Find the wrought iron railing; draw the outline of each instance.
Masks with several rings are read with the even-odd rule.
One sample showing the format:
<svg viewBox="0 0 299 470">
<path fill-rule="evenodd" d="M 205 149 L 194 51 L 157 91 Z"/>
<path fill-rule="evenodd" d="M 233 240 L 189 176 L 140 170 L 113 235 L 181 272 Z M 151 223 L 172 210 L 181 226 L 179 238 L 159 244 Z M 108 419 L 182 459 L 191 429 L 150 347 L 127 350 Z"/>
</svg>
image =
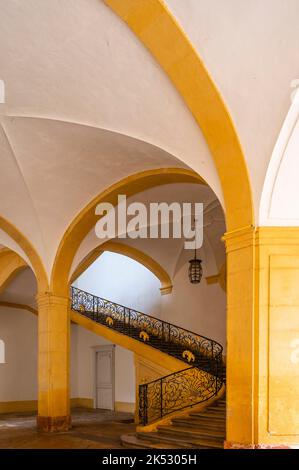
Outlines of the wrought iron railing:
<svg viewBox="0 0 299 470">
<path fill-rule="evenodd" d="M 200 403 L 204 402 L 217 395 L 221 388 L 223 383 L 221 379 L 213 374 L 194 366 L 189 368 L 167 375 L 150 382 L 139 385 L 139 420 L 140 424 L 144 425 L 157 420 L 169 414 Z"/>
<path fill-rule="evenodd" d="M 223 374 L 222 347 L 218 342 L 180 327 L 151 316 L 94 295 L 71 286 L 72 309 L 95 321 L 158 349 L 187 363 L 190 367 L 145 384 L 139 385 L 139 415 L 140 423 L 144 425 L 177 410 L 205 401 L 217 394 L 223 383 Z"/>
</svg>

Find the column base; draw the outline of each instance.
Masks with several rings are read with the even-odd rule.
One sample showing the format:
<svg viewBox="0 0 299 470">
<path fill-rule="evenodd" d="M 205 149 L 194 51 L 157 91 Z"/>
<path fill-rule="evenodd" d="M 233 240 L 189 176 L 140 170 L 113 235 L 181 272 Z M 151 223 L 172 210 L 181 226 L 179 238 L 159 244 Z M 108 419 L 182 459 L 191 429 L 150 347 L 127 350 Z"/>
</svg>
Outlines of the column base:
<svg viewBox="0 0 299 470">
<path fill-rule="evenodd" d="M 37 419 L 37 427 L 39 431 L 44 432 L 63 432 L 68 431 L 71 427 L 71 417 L 69 414 L 68 416 L 54 417 L 50 417 L 38 416 Z"/>
<path fill-rule="evenodd" d="M 290 449 L 291 447 L 284 444 L 279 445 L 279 444 L 274 445 L 264 444 L 260 444 L 242 443 L 226 441 L 224 443 L 224 449 Z"/>
</svg>

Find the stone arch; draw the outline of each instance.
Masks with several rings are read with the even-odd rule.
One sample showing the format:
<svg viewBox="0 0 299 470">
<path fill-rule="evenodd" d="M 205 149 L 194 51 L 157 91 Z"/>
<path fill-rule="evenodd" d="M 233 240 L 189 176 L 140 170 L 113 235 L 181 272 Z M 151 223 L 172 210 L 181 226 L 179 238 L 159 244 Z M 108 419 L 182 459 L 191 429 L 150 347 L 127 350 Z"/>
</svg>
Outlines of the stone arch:
<svg viewBox="0 0 299 470">
<path fill-rule="evenodd" d="M 141 264 L 154 274 L 159 280 L 161 284 L 160 290 L 162 295 L 171 293 L 172 289 L 172 281 L 169 275 L 161 265 L 151 257 L 142 251 L 131 246 L 113 241 L 108 241 L 103 244 L 93 249 L 79 264 L 73 274 L 70 281 L 72 283 L 76 279 L 99 257 L 106 251 L 120 254 L 128 257 L 136 261 Z"/>
</svg>

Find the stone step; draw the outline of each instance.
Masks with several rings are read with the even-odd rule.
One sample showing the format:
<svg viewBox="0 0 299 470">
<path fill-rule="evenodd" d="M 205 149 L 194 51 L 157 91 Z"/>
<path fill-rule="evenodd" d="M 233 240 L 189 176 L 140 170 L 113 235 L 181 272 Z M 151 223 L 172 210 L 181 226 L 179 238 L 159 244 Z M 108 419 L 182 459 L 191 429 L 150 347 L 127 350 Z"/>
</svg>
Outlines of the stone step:
<svg viewBox="0 0 299 470">
<path fill-rule="evenodd" d="M 220 423 L 215 423 L 203 422 L 200 420 L 194 420 L 190 418 L 176 418 L 171 420 L 174 425 L 181 425 L 193 428 L 199 429 L 204 431 L 205 430 L 218 431 L 224 433 L 226 428 L 225 423 L 224 424 Z"/>
<path fill-rule="evenodd" d="M 191 424 L 189 425 L 194 427 L 198 426 L 204 428 L 209 428 L 214 429 L 225 430 L 226 428 L 226 421 L 212 420 L 202 419 L 198 417 L 191 416 L 187 421 Z M 181 419 L 179 418 L 173 418 L 176 419 Z"/>
<path fill-rule="evenodd" d="M 171 432 L 173 434 L 178 434 L 181 436 L 185 435 L 189 437 L 195 437 L 195 438 L 199 437 L 204 439 L 206 436 L 202 434 L 202 432 L 200 429 L 188 427 L 189 426 L 176 426 L 173 424 L 161 424 L 157 426 L 157 430 L 161 433 L 167 433 Z M 214 431 L 215 432 L 210 433 L 208 437 L 213 440 L 223 440 L 224 436 L 222 432 L 218 432 Z"/>
<path fill-rule="evenodd" d="M 199 438 L 193 439 L 189 437 L 179 436 L 173 436 L 157 432 L 155 433 L 147 433 L 151 436 L 147 438 L 148 442 L 151 440 L 159 441 L 162 445 L 169 444 L 175 445 L 179 448 L 187 448 L 206 449 L 223 448 L 223 442 L 217 443 L 211 441 L 198 439 Z M 142 440 L 143 438 L 139 439 Z"/>
<path fill-rule="evenodd" d="M 186 429 L 186 428 L 190 429 L 190 432 L 196 432 L 194 433 L 199 434 L 202 436 L 213 437 L 221 439 L 225 439 L 225 431 L 222 427 L 222 429 L 216 428 L 207 428 L 209 427 L 203 425 L 199 426 L 199 425 L 195 426 L 191 424 L 186 420 L 177 419 L 172 421 L 172 426 L 176 428 Z"/>
<path fill-rule="evenodd" d="M 211 414 L 216 414 L 221 416 L 226 414 L 226 408 L 224 407 L 217 407 L 209 406 L 204 409 L 203 412 L 209 412 Z"/>
<path fill-rule="evenodd" d="M 160 439 L 161 440 L 166 437 L 167 438 L 172 437 L 176 438 L 178 442 L 182 445 L 183 443 L 187 443 L 197 447 L 195 448 L 223 448 L 224 442 L 223 438 L 218 440 L 206 437 L 202 437 L 198 435 L 198 436 L 186 433 L 179 433 L 176 431 L 172 430 L 170 425 L 168 430 L 159 431 Z"/>
<path fill-rule="evenodd" d="M 188 442 L 192 442 L 200 440 L 203 441 L 207 441 L 219 444 L 223 443 L 224 439 L 224 435 L 206 435 L 206 433 L 196 429 L 192 429 L 188 427 L 169 425 L 160 425 L 157 427 L 159 434 L 175 436 L 179 439 L 188 439 Z"/>
<path fill-rule="evenodd" d="M 225 422 L 226 417 L 225 414 L 221 415 L 219 415 L 215 413 L 209 413 L 208 411 L 204 411 L 202 412 L 190 412 L 190 416 L 194 417 L 193 416 L 202 418 L 204 420 L 214 420 L 214 422 L 218 422 L 217 421 L 221 422 Z"/>
<path fill-rule="evenodd" d="M 193 444 L 187 442 L 183 442 L 175 436 L 167 436 L 162 434 L 158 432 L 154 432 L 146 433 L 138 432 L 140 433 L 136 433 L 138 438 L 142 441 L 144 440 L 147 442 L 157 442 L 167 444 L 174 446 L 176 447 L 174 448 L 194 448 Z"/>
<path fill-rule="evenodd" d="M 214 406 L 209 406 L 207 409 L 207 411 L 211 411 L 216 413 L 225 414 L 226 412 L 226 406 L 216 405 Z"/>
<path fill-rule="evenodd" d="M 165 441 L 165 442 L 158 441 L 156 442 L 152 440 L 145 439 L 141 439 L 135 434 L 121 435 L 121 442 L 123 447 L 128 448 L 157 449 L 177 449 L 182 448 L 178 442 L 177 441 L 173 443 Z M 192 448 L 192 446 L 186 445 L 183 448 Z"/>
</svg>

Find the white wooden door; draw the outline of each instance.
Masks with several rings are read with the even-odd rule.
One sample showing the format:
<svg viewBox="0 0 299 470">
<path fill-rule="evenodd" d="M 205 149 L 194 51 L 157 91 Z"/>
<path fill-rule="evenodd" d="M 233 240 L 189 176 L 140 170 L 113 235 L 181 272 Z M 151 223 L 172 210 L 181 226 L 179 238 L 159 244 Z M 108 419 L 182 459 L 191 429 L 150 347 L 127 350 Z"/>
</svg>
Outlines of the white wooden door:
<svg viewBox="0 0 299 470">
<path fill-rule="evenodd" d="M 98 350 L 96 354 L 96 407 L 101 409 L 114 410 L 114 347 L 108 348 L 104 347 L 102 350 Z"/>
</svg>

